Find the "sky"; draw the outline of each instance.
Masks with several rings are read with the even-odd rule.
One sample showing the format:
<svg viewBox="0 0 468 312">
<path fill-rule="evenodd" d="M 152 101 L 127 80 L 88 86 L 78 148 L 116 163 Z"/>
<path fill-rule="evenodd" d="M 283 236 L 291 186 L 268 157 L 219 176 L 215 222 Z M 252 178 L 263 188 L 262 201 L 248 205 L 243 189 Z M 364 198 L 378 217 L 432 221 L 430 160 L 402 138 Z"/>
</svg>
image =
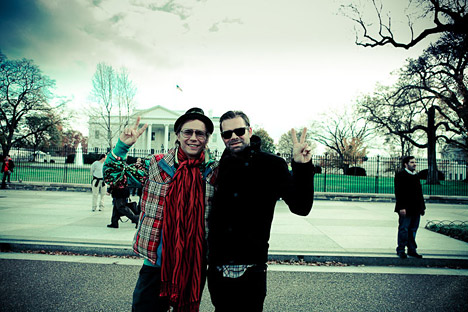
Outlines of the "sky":
<svg viewBox="0 0 468 312">
<path fill-rule="evenodd" d="M 186 110 L 195 106 L 200 107 L 213 116 L 220 116 L 228 110 L 242 110 L 248 115 L 254 128 L 263 127 L 277 143 L 281 135 L 293 127 L 308 126 L 312 120 L 320 120 L 327 112 L 338 111 L 355 103 L 359 96 L 373 91 L 377 83 L 391 83 L 391 72 L 401 68 L 407 58 L 420 55 L 425 45 L 421 44 L 411 50 L 397 49 L 391 47 L 363 48 L 355 44 L 355 23 L 339 12 L 340 5 L 358 1 L 347 0 L 153 0 L 0 0 L 0 50 L 10 59 L 31 58 L 45 74 L 56 81 L 55 95 L 68 100 L 68 106 L 74 113 L 73 127 L 87 135 L 87 108 L 94 102 L 91 97 L 92 79 L 98 63 L 103 62 L 116 68 L 125 67 L 137 88 L 135 103 L 137 108 L 144 109 L 159 105 L 176 110 Z M 392 12 L 392 23 L 396 29 L 404 27 L 407 19 L 401 13 L 409 1 L 389 0 L 386 7 Z"/>
</svg>

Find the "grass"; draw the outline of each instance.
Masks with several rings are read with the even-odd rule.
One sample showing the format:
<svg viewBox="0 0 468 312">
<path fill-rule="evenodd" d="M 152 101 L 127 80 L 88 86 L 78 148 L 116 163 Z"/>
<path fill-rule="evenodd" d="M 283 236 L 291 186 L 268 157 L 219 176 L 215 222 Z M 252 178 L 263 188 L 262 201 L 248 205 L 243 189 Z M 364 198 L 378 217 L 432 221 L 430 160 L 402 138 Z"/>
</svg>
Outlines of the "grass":
<svg viewBox="0 0 468 312">
<path fill-rule="evenodd" d="M 62 183 L 70 183 L 87 184 L 91 183 L 90 170 L 90 165 L 78 166 L 71 164 L 30 163 L 29 163 L 22 163 L 15 166 L 15 171 L 11 177 L 14 182 L 20 179 L 24 181 L 37 182 Z M 322 192 L 355 193 L 373 193 L 394 194 L 394 181 L 393 177 L 364 177 L 348 176 L 337 174 L 315 174 L 315 192 Z M 441 181 L 440 185 L 427 185 L 422 180 L 422 185 L 424 194 L 431 195 L 468 196 L 468 183 L 461 181 Z"/>
<path fill-rule="evenodd" d="M 390 177 L 364 177 L 349 176 L 333 174 L 327 174 L 326 177 L 322 174 L 317 174 L 315 177 L 315 191 L 322 192 L 355 193 L 369 193 L 394 194 L 394 179 Z M 425 181 L 421 181 L 424 194 L 429 195 L 467 196 L 468 196 L 468 183 L 461 181 L 441 181 L 439 185 L 426 185 Z"/>
</svg>

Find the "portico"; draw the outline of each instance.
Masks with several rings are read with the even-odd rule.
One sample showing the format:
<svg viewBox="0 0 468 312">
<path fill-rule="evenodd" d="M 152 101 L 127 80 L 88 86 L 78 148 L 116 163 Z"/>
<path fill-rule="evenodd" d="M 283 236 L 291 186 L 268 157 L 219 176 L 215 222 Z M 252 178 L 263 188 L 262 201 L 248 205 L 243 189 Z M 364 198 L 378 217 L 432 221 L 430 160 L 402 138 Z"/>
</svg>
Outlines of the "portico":
<svg viewBox="0 0 468 312">
<path fill-rule="evenodd" d="M 147 154 L 162 153 L 174 147 L 176 139 L 174 132 L 173 126 L 175 122 L 186 110 L 171 110 L 159 105 L 143 110 L 135 110 L 130 119 L 130 123 L 134 123 L 137 116 L 140 116 L 140 125 L 148 124 L 147 128 L 132 148 L 136 152 L 140 152 L 140 154 Z M 106 134 L 102 127 L 94 120 L 89 120 L 89 135 L 88 148 L 92 149 L 101 148 L 107 148 L 107 141 L 104 139 Z M 210 138 L 209 143 L 210 150 L 220 152 L 224 149 L 224 144 L 220 138 L 219 129 L 217 126 L 219 123 L 219 117 L 213 117 L 207 112 L 205 112 L 212 120 L 215 126 L 214 132 Z M 113 142 L 116 143 L 118 136 L 118 116 L 111 116 L 111 123 L 113 128 L 114 136 Z"/>
</svg>

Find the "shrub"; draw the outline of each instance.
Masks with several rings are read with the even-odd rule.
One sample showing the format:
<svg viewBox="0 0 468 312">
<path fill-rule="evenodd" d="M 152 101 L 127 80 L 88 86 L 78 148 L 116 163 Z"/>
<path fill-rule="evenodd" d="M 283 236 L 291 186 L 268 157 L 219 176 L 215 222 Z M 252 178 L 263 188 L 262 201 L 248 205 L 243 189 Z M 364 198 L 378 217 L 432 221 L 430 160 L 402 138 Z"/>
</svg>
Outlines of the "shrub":
<svg viewBox="0 0 468 312">
<path fill-rule="evenodd" d="M 358 167 L 351 167 L 346 171 L 345 175 L 354 176 L 367 176 L 366 171 L 364 168 Z"/>
<path fill-rule="evenodd" d="M 444 221 L 440 222 L 434 221 L 429 221 L 426 225 L 426 229 L 445 235 L 449 236 L 456 239 L 461 240 L 468 243 L 468 225 L 466 222 L 458 221 Z"/>
</svg>

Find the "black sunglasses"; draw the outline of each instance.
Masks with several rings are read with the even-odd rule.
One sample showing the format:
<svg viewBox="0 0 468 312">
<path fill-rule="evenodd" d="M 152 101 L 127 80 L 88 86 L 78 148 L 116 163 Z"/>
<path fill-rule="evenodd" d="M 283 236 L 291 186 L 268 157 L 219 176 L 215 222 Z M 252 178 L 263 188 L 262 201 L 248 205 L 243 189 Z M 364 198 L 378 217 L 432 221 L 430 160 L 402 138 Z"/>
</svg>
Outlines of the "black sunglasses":
<svg viewBox="0 0 468 312">
<path fill-rule="evenodd" d="M 229 139 L 231 138 L 233 133 L 235 133 L 237 137 L 243 136 L 248 128 L 247 127 L 243 127 L 241 128 L 237 128 L 233 130 L 229 130 L 225 131 L 222 132 L 221 135 L 224 139 Z"/>
</svg>

